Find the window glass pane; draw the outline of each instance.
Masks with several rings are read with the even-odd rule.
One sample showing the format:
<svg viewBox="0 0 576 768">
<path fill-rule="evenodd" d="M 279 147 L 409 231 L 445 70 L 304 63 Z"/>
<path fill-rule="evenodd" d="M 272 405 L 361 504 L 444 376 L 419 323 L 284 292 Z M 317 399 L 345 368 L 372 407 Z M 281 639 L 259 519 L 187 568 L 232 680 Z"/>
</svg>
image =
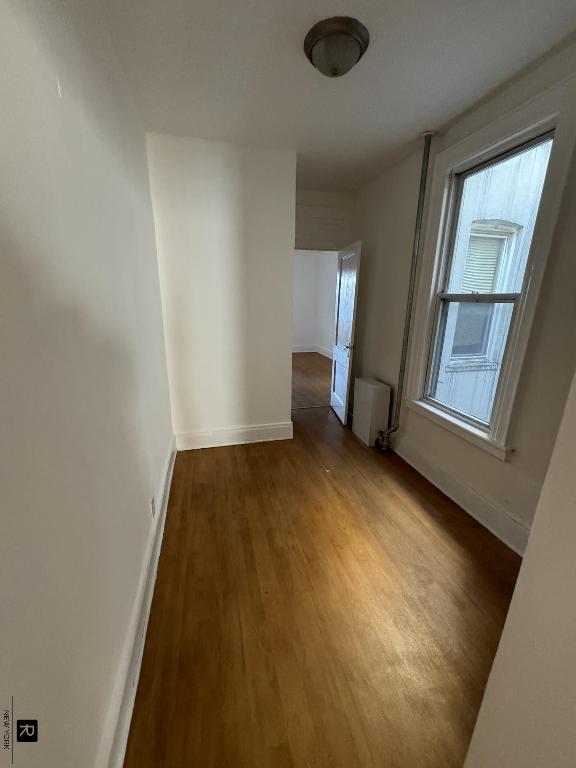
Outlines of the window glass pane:
<svg viewBox="0 0 576 768">
<path fill-rule="evenodd" d="M 517 293 L 521 291 L 524 274 L 552 145 L 552 137 L 518 153 L 467 175 L 463 175 L 453 254 L 447 288 L 448 293 Z"/>
<path fill-rule="evenodd" d="M 494 304 L 462 303 L 458 305 L 452 347 L 452 356 L 477 355 L 486 355 L 493 308 Z"/>
<path fill-rule="evenodd" d="M 429 397 L 449 408 L 462 413 L 485 424 L 489 424 L 513 309 L 513 303 L 492 303 L 458 302 L 443 300 L 437 332 L 429 390 Z"/>
</svg>

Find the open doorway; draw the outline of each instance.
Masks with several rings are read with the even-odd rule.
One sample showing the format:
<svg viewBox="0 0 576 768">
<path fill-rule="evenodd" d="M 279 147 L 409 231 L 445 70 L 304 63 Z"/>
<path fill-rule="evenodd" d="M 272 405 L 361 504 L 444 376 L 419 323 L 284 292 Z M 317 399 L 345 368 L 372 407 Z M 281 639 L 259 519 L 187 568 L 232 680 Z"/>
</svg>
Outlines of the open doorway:
<svg viewBox="0 0 576 768">
<path fill-rule="evenodd" d="M 347 424 L 349 412 L 348 408 L 350 388 L 361 242 L 357 242 L 340 251 L 296 250 L 294 260 L 292 392 L 292 410 L 298 409 L 331 406 L 342 423 Z"/>
<path fill-rule="evenodd" d="M 330 406 L 333 347 L 335 334 L 335 312 L 338 258 L 338 251 L 296 250 L 294 256 L 293 313 L 292 400 L 292 409 Z"/>
</svg>

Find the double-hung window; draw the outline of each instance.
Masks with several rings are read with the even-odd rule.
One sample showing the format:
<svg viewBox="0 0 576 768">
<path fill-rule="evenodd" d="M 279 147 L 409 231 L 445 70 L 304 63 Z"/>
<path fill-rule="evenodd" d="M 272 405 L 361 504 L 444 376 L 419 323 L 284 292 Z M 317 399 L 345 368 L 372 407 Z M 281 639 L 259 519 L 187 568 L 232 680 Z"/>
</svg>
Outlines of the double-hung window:
<svg viewBox="0 0 576 768">
<path fill-rule="evenodd" d="M 432 332 L 424 385 L 424 399 L 431 407 L 462 423 L 490 433 L 503 367 L 506 361 L 511 333 L 517 318 L 518 305 L 526 288 L 527 267 L 532 240 L 553 141 L 552 133 L 547 133 L 453 176 L 451 194 L 452 203 L 445 230 L 445 249 L 437 278 Z"/>
</svg>

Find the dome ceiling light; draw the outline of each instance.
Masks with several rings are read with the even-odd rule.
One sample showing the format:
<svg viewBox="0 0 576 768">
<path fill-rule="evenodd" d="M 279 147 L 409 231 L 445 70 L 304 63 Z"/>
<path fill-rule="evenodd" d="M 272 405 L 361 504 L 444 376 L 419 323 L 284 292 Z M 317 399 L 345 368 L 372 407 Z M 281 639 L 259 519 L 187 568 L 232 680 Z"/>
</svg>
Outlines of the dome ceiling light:
<svg viewBox="0 0 576 768">
<path fill-rule="evenodd" d="M 307 34 L 304 41 L 304 48 L 306 55 L 315 68 L 328 77 L 338 77 L 344 75 L 358 62 L 365 52 L 369 43 L 369 33 L 365 26 L 356 19 L 349 17 L 332 17 L 319 22 L 312 27 Z"/>
</svg>

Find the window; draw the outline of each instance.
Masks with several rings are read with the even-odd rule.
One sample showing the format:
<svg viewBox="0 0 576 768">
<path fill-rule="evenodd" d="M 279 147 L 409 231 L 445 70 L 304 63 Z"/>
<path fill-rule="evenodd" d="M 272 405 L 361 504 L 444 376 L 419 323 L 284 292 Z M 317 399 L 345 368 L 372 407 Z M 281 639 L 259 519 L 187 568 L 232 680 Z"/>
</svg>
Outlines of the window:
<svg viewBox="0 0 576 768">
<path fill-rule="evenodd" d="M 485 305 L 477 303 L 463 303 L 458 306 L 452 351 L 452 358 L 457 357 L 471 356 L 485 358 L 487 351 L 488 338 L 492 316 L 492 305 Z"/>
<path fill-rule="evenodd" d="M 424 399 L 455 417 L 486 430 L 490 428 L 502 369 L 506 359 L 508 339 L 516 316 L 515 309 L 522 295 L 528 257 L 553 141 L 551 134 L 546 134 L 453 177 L 453 213 L 449 222 L 446 241 L 448 245 L 441 267 L 431 348 L 425 384 Z"/>
<path fill-rule="evenodd" d="M 497 271 L 506 241 L 504 237 L 492 235 L 474 234 L 474 226 L 473 224 L 468 246 L 462 282 L 462 291 L 474 293 L 483 292 L 492 292 L 495 288 Z"/>
</svg>

